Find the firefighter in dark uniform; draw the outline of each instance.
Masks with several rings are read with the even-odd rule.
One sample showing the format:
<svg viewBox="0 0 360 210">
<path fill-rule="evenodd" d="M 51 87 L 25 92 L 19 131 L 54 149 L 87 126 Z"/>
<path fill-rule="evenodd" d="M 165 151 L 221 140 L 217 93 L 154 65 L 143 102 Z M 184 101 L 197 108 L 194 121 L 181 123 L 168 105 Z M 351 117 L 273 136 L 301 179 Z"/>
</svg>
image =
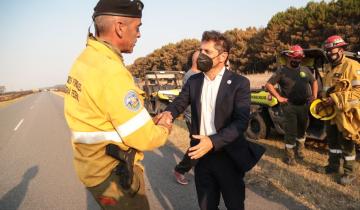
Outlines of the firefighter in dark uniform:
<svg viewBox="0 0 360 210">
<path fill-rule="evenodd" d="M 336 113 L 335 117 L 330 121 L 327 127 L 327 138 L 329 145 L 329 153 L 328 164 L 325 168 L 326 174 L 337 173 L 343 174 L 338 182 L 344 185 L 351 184 L 355 178 L 355 166 L 356 158 L 355 141 L 360 142 L 359 116 L 360 114 L 360 64 L 356 61 L 346 57 L 344 54 L 344 48 L 348 45 L 340 36 L 335 35 L 327 38 L 324 44 L 324 48 L 331 65 L 330 69 L 325 73 L 323 91 L 322 89 L 321 97 L 327 101 L 327 105 L 335 107 Z M 349 85 L 346 91 L 337 91 L 337 86 L 346 81 Z M 345 120 L 343 116 L 347 116 L 351 118 L 351 121 Z M 344 161 L 343 167 L 341 167 L 341 161 L 340 161 L 343 157 Z"/>
<path fill-rule="evenodd" d="M 284 114 L 285 148 L 285 162 L 290 165 L 295 165 L 296 163 L 295 156 L 300 159 L 304 159 L 305 139 L 305 134 L 308 124 L 309 119 L 308 116 L 308 105 L 310 101 L 317 98 L 318 86 L 317 82 L 309 69 L 299 65 L 304 57 L 303 49 L 298 45 L 293 45 L 290 49 L 283 52 L 286 57 L 286 65 L 276 71 L 268 81 L 265 86 L 270 93 L 277 98 L 283 109 Z M 274 87 L 275 84 L 279 84 L 281 90 L 280 94 Z"/>
</svg>

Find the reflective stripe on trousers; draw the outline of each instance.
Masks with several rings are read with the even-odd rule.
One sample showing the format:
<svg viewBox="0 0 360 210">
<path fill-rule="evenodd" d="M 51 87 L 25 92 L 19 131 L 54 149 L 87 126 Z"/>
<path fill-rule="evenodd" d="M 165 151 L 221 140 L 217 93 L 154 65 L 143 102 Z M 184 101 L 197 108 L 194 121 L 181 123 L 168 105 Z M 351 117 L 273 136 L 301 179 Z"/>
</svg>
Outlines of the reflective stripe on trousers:
<svg viewBox="0 0 360 210">
<path fill-rule="evenodd" d="M 344 157 L 346 161 L 354 161 L 356 159 L 356 155 L 352 155 L 354 156 L 346 156 Z"/>
<path fill-rule="evenodd" d="M 329 149 L 330 153 L 337 154 L 342 154 L 342 150 L 338 149 Z"/>
<path fill-rule="evenodd" d="M 291 149 L 295 147 L 296 145 L 289 144 L 285 144 L 286 148 Z"/>
<path fill-rule="evenodd" d="M 306 138 L 305 137 L 303 138 L 297 138 L 296 140 L 299 142 L 305 142 Z"/>
</svg>

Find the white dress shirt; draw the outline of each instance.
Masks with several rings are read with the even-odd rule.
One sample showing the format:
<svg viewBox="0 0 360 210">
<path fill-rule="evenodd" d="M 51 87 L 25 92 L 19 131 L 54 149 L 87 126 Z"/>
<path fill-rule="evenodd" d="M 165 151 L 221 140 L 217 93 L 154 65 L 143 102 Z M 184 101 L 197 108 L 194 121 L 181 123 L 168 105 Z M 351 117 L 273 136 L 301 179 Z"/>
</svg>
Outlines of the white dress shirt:
<svg viewBox="0 0 360 210">
<path fill-rule="evenodd" d="M 215 116 L 215 112 L 216 100 L 219 88 L 223 75 L 225 71 L 225 66 L 216 76 L 214 80 L 210 80 L 205 74 L 202 90 L 201 97 L 201 114 L 200 131 L 200 135 L 204 135 L 207 136 L 211 135 L 216 134 L 216 130 L 214 122 Z"/>
</svg>

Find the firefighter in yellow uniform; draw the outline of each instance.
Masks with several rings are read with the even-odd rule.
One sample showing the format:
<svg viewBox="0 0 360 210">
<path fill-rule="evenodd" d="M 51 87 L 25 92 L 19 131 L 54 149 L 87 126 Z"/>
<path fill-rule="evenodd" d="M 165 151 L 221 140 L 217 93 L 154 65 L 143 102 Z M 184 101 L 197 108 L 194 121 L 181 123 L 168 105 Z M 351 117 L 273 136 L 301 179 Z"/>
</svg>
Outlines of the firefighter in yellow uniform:
<svg viewBox="0 0 360 210">
<path fill-rule="evenodd" d="M 96 38 L 89 33 L 86 48 L 76 60 L 69 74 L 66 86 L 65 107 L 65 116 L 72 133 L 75 169 L 80 179 L 103 209 L 149 209 L 149 204 L 145 194 L 143 174 L 143 169 L 139 162 L 143 157 L 142 151 L 151 150 L 163 145 L 166 141 L 171 127 L 168 123 L 161 120 L 156 125 L 143 105 L 143 91 L 136 86 L 130 73 L 124 65 L 121 53 L 131 53 L 136 42 L 140 35 L 139 28 L 141 24 L 141 18 L 143 3 L 139 0 L 100 0 L 94 9 L 93 17 L 95 25 Z"/>
<path fill-rule="evenodd" d="M 330 122 L 327 128 L 327 137 L 329 145 L 329 155 L 328 164 L 325 168 L 325 173 L 341 173 L 342 175 L 338 182 L 344 185 L 351 184 L 356 177 L 354 173 L 356 158 L 355 142 L 359 140 L 359 125 L 354 121 L 359 122 L 360 104 L 360 64 L 356 61 L 346 57 L 344 54 L 344 47 L 348 44 L 339 36 L 335 35 L 330 37 L 325 41 L 324 48 L 331 65 L 330 69 L 324 76 L 323 95 L 326 99 L 327 105 L 334 106 L 336 111 L 336 115 Z M 353 115 L 348 120 L 344 120 L 349 114 Z M 344 159 L 343 167 L 341 167 L 341 158 Z M 347 87 L 343 86 L 347 83 Z"/>
</svg>

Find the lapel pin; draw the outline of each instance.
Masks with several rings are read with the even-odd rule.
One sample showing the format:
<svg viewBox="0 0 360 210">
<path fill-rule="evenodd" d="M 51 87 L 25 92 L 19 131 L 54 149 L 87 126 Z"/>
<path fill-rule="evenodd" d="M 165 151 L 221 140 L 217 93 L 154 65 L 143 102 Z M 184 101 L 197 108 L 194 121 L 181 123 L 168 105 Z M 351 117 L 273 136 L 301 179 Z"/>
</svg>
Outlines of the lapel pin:
<svg viewBox="0 0 360 210">
<path fill-rule="evenodd" d="M 233 82 L 231 80 L 227 80 L 227 84 L 229 85 Z"/>
</svg>

